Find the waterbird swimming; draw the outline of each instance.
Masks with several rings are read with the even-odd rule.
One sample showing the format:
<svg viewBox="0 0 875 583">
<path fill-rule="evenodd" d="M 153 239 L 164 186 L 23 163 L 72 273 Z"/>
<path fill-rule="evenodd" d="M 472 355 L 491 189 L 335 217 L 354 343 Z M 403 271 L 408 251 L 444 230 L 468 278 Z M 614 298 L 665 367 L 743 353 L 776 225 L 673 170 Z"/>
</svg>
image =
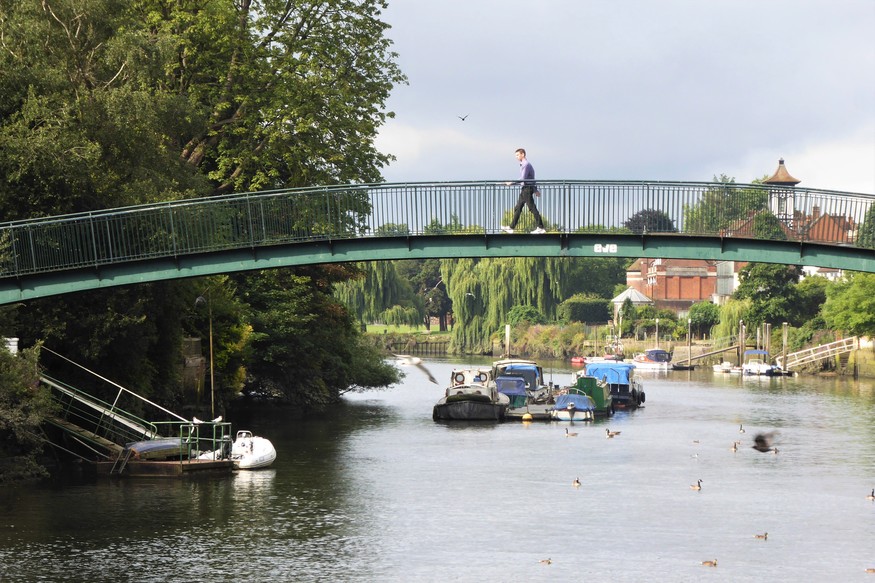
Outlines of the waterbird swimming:
<svg viewBox="0 0 875 583">
<path fill-rule="evenodd" d="M 756 534 L 755 533 L 754 538 L 758 539 L 767 540 L 768 536 L 768 532 L 765 532 L 761 534 Z"/>
<path fill-rule="evenodd" d="M 737 452 L 737 443 L 735 442 L 733 442 L 731 449 L 731 450 L 733 453 Z"/>
<path fill-rule="evenodd" d="M 575 478 L 572 483 L 572 485 L 576 488 L 580 487 L 581 485 L 579 478 Z"/>
<path fill-rule="evenodd" d="M 539 562 L 539 563 L 548 565 L 552 563 L 552 560 L 549 558 L 545 559 L 541 559 Z"/>
<path fill-rule="evenodd" d="M 745 429 L 743 428 L 743 424 L 740 424 L 739 427 L 739 433 L 745 433 Z"/>
<path fill-rule="evenodd" d="M 694 484 L 690 485 L 690 488 L 697 491 L 702 489 L 701 484 L 703 480 L 702 479 L 698 479 L 696 484 Z"/>
<path fill-rule="evenodd" d="M 421 359 L 418 357 L 407 355 L 393 354 L 397 360 L 399 365 L 405 366 L 410 365 L 414 366 L 421 370 L 426 375 L 431 383 L 438 384 L 437 380 L 435 378 L 423 364 Z"/>
<path fill-rule="evenodd" d="M 717 567 L 717 559 L 713 559 L 713 560 L 704 561 L 703 560 L 702 565 L 710 567 Z"/>
<path fill-rule="evenodd" d="M 569 432 L 568 428 L 565 428 L 565 436 L 568 437 L 575 437 L 579 434 L 576 432 Z"/>
<path fill-rule="evenodd" d="M 868 501 L 869 500 L 875 501 L 875 488 L 873 488 L 872 492 L 866 497 Z"/>
<path fill-rule="evenodd" d="M 610 431 L 608 427 L 605 430 L 606 434 L 606 438 L 612 438 L 616 436 L 621 434 L 621 431 Z"/>
</svg>

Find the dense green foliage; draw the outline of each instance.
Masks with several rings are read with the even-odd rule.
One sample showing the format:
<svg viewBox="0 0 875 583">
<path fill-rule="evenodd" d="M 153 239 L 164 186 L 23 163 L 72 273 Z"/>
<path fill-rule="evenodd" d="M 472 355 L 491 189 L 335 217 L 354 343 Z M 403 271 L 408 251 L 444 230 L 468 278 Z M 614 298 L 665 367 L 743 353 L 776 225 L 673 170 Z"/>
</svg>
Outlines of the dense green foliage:
<svg viewBox="0 0 875 583">
<path fill-rule="evenodd" d="M 706 191 L 698 203 L 691 206 L 685 207 L 683 223 L 685 232 L 692 233 L 716 233 L 731 226 L 735 221 L 747 217 L 749 213 L 767 209 L 768 195 L 765 190 L 743 190 L 735 187 L 735 179 L 724 175 L 713 178 L 714 186 Z"/>
<path fill-rule="evenodd" d="M 875 203 L 869 207 L 869 208 L 864 217 L 864 219 L 860 225 L 858 231 L 856 245 L 859 247 L 875 249 Z"/>
<path fill-rule="evenodd" d="M 663 211 L 655 209 L 646 209 L 636 213 L 627 220 L 624 224 L 625 228 L 636 234 L 641 234 L 659 232 L 676 232 L 677 230 L 672 219 Z"/>
<path fill-rule="evenodd" d="M 744 316 L 749 329 L 764 323 L 779 325 L 783 322 L 789 322 L 794 326 L 800 324 L 799 317 L 800 298 L 797 286 L 801 272 L 797 266 L 752 263 L 744 267 L 739 273 L 739 285 L 733 295 L 735 299 L 750 300 L 751 304 Z"/>
<path fill-rule="evenodd" d="M 534 307 L 518 305 L 513 307 L 509 312 L 507 316 L 507 322 L 512 326 L 517 326 L 521 324 L 546 324 L 546 319 L 542 313 Z"/>
<path fill-rule="evenodd" d="M 44 418 L 53 409 L 47 390 L 38 384 L 39 370 L 38 371 L 39 345 L 22 351 L 17 355 L 13 355 L 4 347 L 0 348 L 0 483 L 10 481 L 44 475 L 44 471 L 37 462 L 37 457 L 42 449 L 41 424 Z"/>
<path fill-rule="evenodd" d="M 875 274 L 865 273 L 856 273 L 849 276 L 845 281 L 839 282 L 827 288 L 827 299 L 823 307 L 822 313 L 826 324 L 836 330 L 842 331 L 855 335 L 875 336 Z"/>
<path fill-rule="evenodd" d="M 404 81 L 380 16 L 385 0 L 275 2 L 268 0 L 166 2 L 162 0 L 86 0 L 82 1 L 0 0 L 0 219 L 6 220 L 267 188 L 380 181 L 380 170 L 392 158 L 374 147 L 378 129 L 392 113 L 384 109 L 391 89 Z M 352 321 L 330 295 L 329 286 L 355 274 L 310 268 L 277 275 L 258 275 L 153 284 L 33 301 L 3 313 L 4 334 L 21 336 L 24 347 L 44 339 L 51 348 L 136 391 L 172 407 L 190 399 L 180 391 L 182 337 L 195 336 L 206 340 L 212 323 L 217 389 L 221 402 L 265 373 L 280 396 L 295 403 L 324 404 L 349 387 L 381 386 L 398 377 L 379 366 L 365 366 L 353 356 L 334 366 L 332 354 L 346 356 L 358 342 Z M 333 200 L 352 231 L 369 210 L 360 188 Z M 303 198 L 290 221 L 317 232 Z M 277 372 L 284 357 L 293 362 L 295 374 Z M 71 382 L 89 383 L 85 375 L 70 368 Z M 261 314 L 264 305 L 276 313 Z M 288 341 L 287 347 L 266 343 Z"/>
<path fill-rule="evenodd" d="M 286 401 L 312 409 L 320 409 L 336 401 L 339 394 L 350 389 L 376 388 L 397 380 L 397 370 L 384 362 L 376 350 L 361 341 L 348 311 L 335 302 L 331 294 L 334 282 L 349 277 L 342 266 L 324 268 L 265 271 L 258 276 L 241 277 L 239 283 L 241 296 L 247 302 L 253 329 L 252 350 L 260 356 L 252 362 L 248 370 L 253 379 L 248 389 L 256 396 L 280 396 Z"/>
<path fill-rule="evenodd" d="M 720 311 L 718 306 L 708 301 L 694 303 L 690 308 L 688 316 L 691 321 L 691 326 L 694 334 L 701 337 L 705 334 L 710 334 L 712 327 L 716 325 L 720 319 Z"/>
<path fill-rule="evenodd" d="M 612 315 L 609 301 L 602 297 L 581 293 L 572 296 L 560 304 L 559 313 L 560 319 L 565 321 L 574 322 L 604 323 L 611 319 Z"/>
</svg>

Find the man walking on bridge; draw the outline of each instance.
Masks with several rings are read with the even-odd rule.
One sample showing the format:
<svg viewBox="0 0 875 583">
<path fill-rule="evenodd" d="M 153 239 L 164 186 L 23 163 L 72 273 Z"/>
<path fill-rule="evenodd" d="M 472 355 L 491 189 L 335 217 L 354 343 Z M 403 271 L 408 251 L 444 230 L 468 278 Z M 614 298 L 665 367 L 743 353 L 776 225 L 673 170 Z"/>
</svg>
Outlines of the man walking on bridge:
<svg viewBox="0 0 875 583">
<path fill-rule="evenodd" d="M 501 229 L 508 233 L 513 233 L 520 217 L 521 212 L 524 205 L 528 207 L 536 222 L 537 226 L 532 232 L 532 234 L 541 234 L 546 232 L 544 228 L 543 221 L 534 201 L 534 196 L 540 196 L 535 180 L 535 173 L 533 168 L 526 158 L 526 152 L 523 148 L 519 148 L 515 152 L 516 157 L 520 165 L 520 180 L 506 182 L 507 185 L 518 184 L 522 184 L 518 200 L 515 206 L 512 221 L 509 227 L 502 225 Z"/>
</svg>

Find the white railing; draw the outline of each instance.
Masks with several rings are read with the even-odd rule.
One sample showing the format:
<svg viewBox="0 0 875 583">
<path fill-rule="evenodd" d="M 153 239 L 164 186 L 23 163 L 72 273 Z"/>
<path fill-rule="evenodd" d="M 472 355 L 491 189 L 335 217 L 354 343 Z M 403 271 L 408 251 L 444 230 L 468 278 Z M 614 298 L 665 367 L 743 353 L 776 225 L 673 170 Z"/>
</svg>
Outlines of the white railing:
<svg viewBox="0 0 875 583">
<path fill-rule="evenodd" d="M 858 349 L 858 337 L 852 337 L 788 354 L 786 365 L 784 363 L 784 358 L 780 356 L 776 358 L 776 362 L 779 367 L 784 370 L 790 370 L 801 365 L 833 357 L 837 355 Z"/>
</svg>

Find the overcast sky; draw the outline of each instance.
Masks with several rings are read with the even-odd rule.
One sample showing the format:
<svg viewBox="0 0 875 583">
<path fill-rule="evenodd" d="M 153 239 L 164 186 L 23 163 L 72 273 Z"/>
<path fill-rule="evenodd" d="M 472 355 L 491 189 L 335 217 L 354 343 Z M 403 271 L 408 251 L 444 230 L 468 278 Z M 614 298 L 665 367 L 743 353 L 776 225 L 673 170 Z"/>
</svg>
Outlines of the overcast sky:
<svg viewBox="0 0 875 583">
<path fill-rule="evenodd" d="M 875 194 L 875 0 L 440 0 L 391 0 L 383 16 L 409 85 L 396 87 L 387 107 L 397 114 L 382 130 L 376 145 L 398 159 L 382 173 L 389 182 L 514 179 L 519 173 L 513 150 L 525 147 L 539 179 L 603 179 L 707 181 L 723 173 L 743 183 L 772 174 L 782 156 L 790 173 L 805 187 Z"/>
</svg>

